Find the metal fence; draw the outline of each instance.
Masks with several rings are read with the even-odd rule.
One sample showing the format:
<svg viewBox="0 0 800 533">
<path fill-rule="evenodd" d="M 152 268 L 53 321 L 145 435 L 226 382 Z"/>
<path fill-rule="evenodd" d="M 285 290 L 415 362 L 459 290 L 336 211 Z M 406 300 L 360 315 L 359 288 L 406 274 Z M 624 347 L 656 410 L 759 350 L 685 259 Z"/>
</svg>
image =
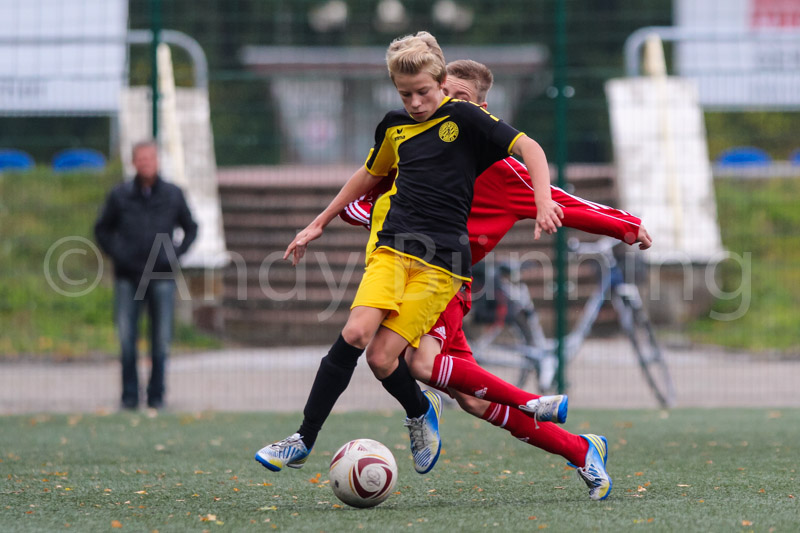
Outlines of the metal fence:
<svg viewBox="0 0 800 533">
<path fill-rule="evenodd" d="M 426 28 L 438 37 L 447 59 L 471 58 L 490 65 L 497 81 L 488 98 L 490 110 L 539 141 L 568 189 L 591 201 L 607 203 L 641 215 L 657 242 L 653 250 L 635 256 L 650 268 L 631 278 L 640 286 L 677 385 L 677 405 L 798 405 L 791 376 L 798 376 L 800 345 L 791 311 L 798 303 L 796 199 L 800 159 L 796 130 L 800 116 L 800 9 L 791 2 L 654 0 L 589 3 L 572 0 L 377 0 L 173 0 L 9 0 L 0 7 L 0 262 L 0 412 L 113 409 L 119 404 L 119 364 L 113 327 L 110 264 L 96 252 L 91 226 L 108 188 L 131 173 L 130 147 L 158 130 L 164 175 L 184 188 L 202 231 L 187 261 L 176 338 L 168 375 L 168 404 L 175 409 L 301 409 L 318 361 L 343 324 L 362 266 L 365 232 L 335 222 L 302 271 L 303 295 L 298 297 L 300 275 L 277 259 L 295 232 L 313 218 L 366 156 L 382 113 L 400 104 L 382 61 L 392 38 Z M 591 339 L 566 371 L 565 384 L 575 406 L 656 406 L 617 327 L 612 308 L 605 306 Z M 595 281 L 571 258 L 559 292 L 555 239 L 531 242 L 531 222 L 521 222 L 498 249 L 497 261 L 532 250 L 549 263 L 526 279 L 551 337 L 559 316 L 554 295 L 565 294 L 566 325 L 571 327 Z M 362 364 L 339 408 L 396 407 Z M 147 343 L 141 343 L 142 375 L 147 373 Z"/>
</svg>

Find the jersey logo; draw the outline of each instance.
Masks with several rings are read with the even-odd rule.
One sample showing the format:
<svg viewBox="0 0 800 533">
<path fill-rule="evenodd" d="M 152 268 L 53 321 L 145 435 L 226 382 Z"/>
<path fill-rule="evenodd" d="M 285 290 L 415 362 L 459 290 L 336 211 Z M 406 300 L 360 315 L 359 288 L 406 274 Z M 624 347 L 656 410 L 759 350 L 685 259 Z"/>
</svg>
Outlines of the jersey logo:
<svg viewBox="0 0 800 533">
<path fill-rule="evenodd" d="M 439 138 L 445 142 L 453 142 L 458 137 L 459 131 L 458 127 L 456 123 L 451 121 L 446 121 L 439 129 Z"/>
<path fill-rule="evenodd" d="M 434 329 L 434 332 L 438 334 L 443 340 L 446 340 L 447 336 L 446 335 L 446 330 L 444 326 L 441 326 Z"/>
</svg>

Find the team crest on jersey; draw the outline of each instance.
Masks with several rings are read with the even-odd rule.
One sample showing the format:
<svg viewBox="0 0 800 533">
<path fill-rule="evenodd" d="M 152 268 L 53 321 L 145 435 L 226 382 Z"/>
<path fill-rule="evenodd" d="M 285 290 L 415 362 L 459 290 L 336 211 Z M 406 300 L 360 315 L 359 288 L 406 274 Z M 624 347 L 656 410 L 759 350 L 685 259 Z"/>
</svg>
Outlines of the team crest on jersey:
<svg viewBox="0 0 800 533">
<path fill-rule="evenodd" d="M 456 123 L 452 121 L 448 121 L 440 126 L 439 131 L 439 138 L 445 142 L 453 142 L 458 137 L 459 131 L 458 127 Z"/>
</svg>

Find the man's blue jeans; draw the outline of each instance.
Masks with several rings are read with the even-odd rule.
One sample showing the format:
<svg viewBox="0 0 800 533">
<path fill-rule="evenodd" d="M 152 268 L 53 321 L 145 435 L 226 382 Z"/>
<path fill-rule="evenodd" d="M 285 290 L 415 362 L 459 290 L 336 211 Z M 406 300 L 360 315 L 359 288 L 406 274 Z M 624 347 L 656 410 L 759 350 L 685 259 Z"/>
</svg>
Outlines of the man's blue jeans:
<svg viewBox="0 0 800 533">
<path fill-rule="evenodd" d="M 168 356 L 172 337 L 175 284 L 174 280 L 160 279 L 144 281 L 147 285 L 143 298 L 135 298 L 139 283 L 131 279 L 117 278 L 115 282 L 115 322 L 121 346 L 122 378 L 122 402 L 125 407 L 137 407 L 139 400 L 139 384 L 136 364 L 138 354 L 137 347 L 139 318 L 142 309 L 146 304 L 150 322 L 150 342 L 152 366 L 147 392 L 148 405 L 158 407 L 163 403 L 166 360 Z"/>
</svg>

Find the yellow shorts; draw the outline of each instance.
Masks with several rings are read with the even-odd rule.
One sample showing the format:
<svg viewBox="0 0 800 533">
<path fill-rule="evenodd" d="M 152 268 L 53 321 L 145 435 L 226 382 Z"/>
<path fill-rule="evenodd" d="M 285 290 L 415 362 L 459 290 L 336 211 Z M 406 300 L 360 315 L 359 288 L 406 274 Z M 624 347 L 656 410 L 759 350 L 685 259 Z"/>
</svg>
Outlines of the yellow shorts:
<svg viewBox="0 0 800 533">
<path fill-rule="evenodd" d="M 351 307 L 364 306 L 391 311 L 381 324 L 402 336 L 414 347 L 418 347 L 420 337 L 428 332 L 447 305 L 460 288 L 463 281 L 443 271 L 431 267 L 412 257 L 403 255 L 386 248 L 378 248 L 369 255 L 365 272 Z"/>
</svg>

